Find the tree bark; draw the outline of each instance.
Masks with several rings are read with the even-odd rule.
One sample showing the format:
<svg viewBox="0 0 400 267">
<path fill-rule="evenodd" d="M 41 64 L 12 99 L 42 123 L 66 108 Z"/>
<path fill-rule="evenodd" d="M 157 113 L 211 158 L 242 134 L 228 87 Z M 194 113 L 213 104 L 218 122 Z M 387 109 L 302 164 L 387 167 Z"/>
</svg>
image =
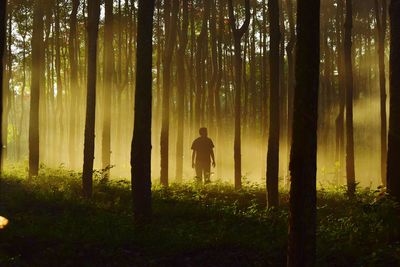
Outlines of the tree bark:
<svg viewBox="0 0 400 267">
<path fill-rule="evenodd" d="M 287 122 L 287 146 L 290 147 L 292 139 L 291 140 L 292 133 L 293 111 L 294 86 L 295 73 L 294 50 L 296 42 L 296 37 L 294 16 L 293 7 L 293 0 L 287 0 L 287 8 L 290 34 L 289 41 L 286 48 L 287 53 L 288 67 L 288 90 L 287 88 L 288 93 L 287 104 L 288 108 L 287 115 L 288 115 Z M 290 156 L 290 150 L 288 149 L 287 158 L 289 162 Z"/>
<path fill-rule="evenodd" d="M 6 44 L 6 24 L 7 10 L 6 12 L 7 6 L 7 1 L 1 1 L 0 4 L 0 134 L 1 132 L 0 137 L 2 135 L 3 131 L 2 127 L 3 123 L 2 124 L 3 118 L 3 92 L 4 88 L 3 87 L 4 83 L 3 78 L 4 80 L 4 59 Z M 2 138 L 0 138 L 0 173 L 2 172 L 3 162 L 2 157 L 3 145 Z"/>
<path fill-rule="evenodd" d="M 93 172 L 95 142 L 95 123 L 96 101 L 96 83 L 97 51 L 98 28 L 100 12 L 100 0 L 92 0 L 88 2 L 88 52 L 87 89 L 86 112 L 85 132 L 84 139 L 84 152 L 83 175 L 82 179 L 83 185 L 83 195 L 88 198 L 92 196 Z"/>
<path fill-rule="evenodd" d="M 261 110 L 262 114 L 261 129 L 262 140 L 266 140 L 267 136 L 269 116 L 267 109 L 268 105 L 268 101 L 269 95 L 267 87 L 268 82 L 267 75 L 268 70 L 269 66 L 268 64 L 267 49 L 267 28 L 266 23 L 262 23 L 262 29 L 261 27 L 262 37 L 262 54 L 261 87 Z M 267 21 L 267 8 L 266 0 L 262 0 L 262 17 L 263 21 Z M 263 170 L 263 176 L 266 174 Z"/>
<path fill-rule="evenodd" d="M 348 193 L 350 196 L 354 195 L 356 186 L 355 179 L 354 152 L 354 144 L 353 121 L 353 80 L 352 57 L 352 39 L 353 15 L 353 10 L 352 0 L 346 0 L 346 8 L 345 31 L 344 45 L 345 53 L 344 55 L 345 59 L 345 69 L 346 103 L 346 165 L 347 187 Z"/>
<path fill-rule="evenodd" d="M 69 47 L 70 71 L 70 92 L 71 96 L 70 103 L 70 110 L 74 110 L 78 104 L 78 93 L 77 87 L 79 86 L 78 77 L 78 53 L 79 47 L 77 43 L 77 14 L 80 2 L 79 0 L 73 0 L 73 4 L 72 11 L 70 17 Z M 75 168 L 77 163 L 76 162 L 76 148 L 77 144 L 76 140 L 77 126 L 77 116 L 76 112 L 70 112 L 69 131 L 69 163 L 71 168 Z"/>
<path fill-rule="evenodd" d="M 163 10 L 170 10 L 171 6 L 168 7 L 167 6 L 172 4 L 172 12 L 170 16 L 169 11 L 164 11 L 167 12 L 164 16 L 168 17 L 169 23 L 166 22 L 166 34 L 165 38 L 166 40 L 164 56 L 163 61 L 163 84 L 162 107 L 162 124 L 160 142 L 161 166 L 161 170 L 160 181 L 162 186 L 168 186 L 169 182 L 169 136 L 170 114 L 169 115 L 170 107 L 170 97 L 171 75 L 171 68 L 172 58 L 175 46 L 176 36 L 177 21 L 177 17 L 179 9 L 179 4 L 178 0 L 166 0 L 164 4 L 165 4 L 166 8 Z"/>
<path fill-rule="evenodd" d="M 216 85 L 215 92 L 215 102 L 216 116 L 217 144 L 222 145 L 224 141 L 223 138 L 224 124 L 222 116 L 222 110 L 221 103 L 222 103 L 220 95 L 223 80 L 224 72 L 223 44 L 225 36 L 225 22 L 226 4 L 226 0 L 218 0 L 219 5 L 218 7 L 219 11 L 218 16 L 219 16 L 218 21 L 217 45 L 218 61 L 218 72 Z M 216 162 L 218 167 L 221 162 L 223 155 L 222 153 L 217 153 L 216 158 Z M 222 168 L 217 168 L 217 172 L 216 174 L 217 178 L 221 178 Z"/>
<path fill-rule="evenodd" d="M 397 20 L 400 16 L 400 0 L 391 0 L 389 9 L 390 17 L 390 96 L 389 128 L 388 139 L 387 175 L 387 189 L 390 195 L 392 195 L 398 202 L 400 199 L 400 165 L 398 161 L 400 157 L 400 85 L 400 76 L 398 75 L 400 72 L 400 25 Z"/>
<path fill-rule="evenodd" d="M 21 108 L 21 114 L 19 120 L 19 129 L 18 134 L 16 140 L 17 149 L 17 153 L 16 157 L 18 163 L 19 162 L 21 158 L 21 136 L 23 131 L 25 114 L 25 99 L 24 101 L 25 96 L 27 76 L 27 46 L 26 42 L 27 34 L 26 32 L 22 34 L 23 43 L 22 54 L 22 72 L 23 72 L 20 102 Z M 2 114 L 0 114 L 1 119 L 0 120 L 0 125 L 2 125 Z M 25 20 L 24 25 L 24 27 L 27 27 L 27 20 Z M 1 151 L 0 153 L 0 162 L 1 160 Z M 1 107 L 2 108 L 2 100 L 0 105 Z M 1 167 L 0 165 L 0 169 L 1 171 Z M 0 164 L 1 166 L 1 161 Z M 2 109 L 1 110 L 2 113 Z"/>
<path fill-rule="evenodd" d="M 182 5 L 182 24 L 179 30 L 179 48 L 177 52 L 177 69 L 178 89 L 177 98 L 178 128 L 177 137 L 176 160 L 176 178 L 179 183 L 183 180 L 183 156 L 184 130 L 184 113 L 185 111 L 184 106 L 186 90 L 185 89 L 185 81 L 186 77 L 185 68 L 185 55 L 188 42 L 188 29 L 189 23 L 188 16 L 189 0 L 183 0 Z"/>
<path fill-rule="evenodd" d="M 152 50 L 153 46 L 152 42 L 153 26 L 154 0 L 139 0 L 138 17 L 136 65 L 135 113 L 134 128 L 131 151 L 131 173 L 132 185 L 133 207 L 134 215 L 136 222 L 140 222 L 151 217 L 151 136 L 152 114 Z"/>
<path fill-rule="evenodd" d="M 219 96 L 218 80 L 219 74 L 219 67 L 218 62 L 219 58 L 218 51 L 217 25 L 217 9 L 216 0 L 212 0 L 210 3 L 211 14 L 210 19 L 210 38 L 211 54 L 210 58 L 211 64 L 207 64 L 210 66 L 211 72 L 210 76 L 211 76 L 209 92 L 209 108 L 208 112 L 209 116 L 208 121 L 209 121 L 208 126 L 213 134 L 218 132 L 218 124 L 216 120 L 217 119 L 216 115 L 216 103 Z"/>
<path fill-rule="evenodd" d="M 41 0 L 37 0 L 34 4 L 33 24 L 32 45 L 32 68 L 30 108 L 29 131 L 29 177 L 36 176 L 38 175 L 39 165 L 39 103 L 41 87 L 42 68 L 41 64 L 43 55 L 42 50 L 43 46 L 43 29 L 44 31 L 43 16 L 44 16 L 42 2 Z"/>
<path fill-rule="evenodd" d="M 257 40 L 256 36 L 257 24 L 258 24 L 257 17 L 256 5 L 254 5 L 254 10 L 252 14 L 252 27 L 250 45 L 250 68 L 249 66 L 250 72 L 249 82 L 250 90 L 250 96 L 249 103 L 250 103 L 248 112 L 249 112 L 248 128 L 252 128 L 252 125 L 257 125 L 257 120 L 258 122 L 257 115 L 258 115 L 257 108 L 257 67 L 256 44 Z M 253 129 L 250 133 L 253 134 Z"/>
<path fill-rule="evenodd" d="M 337 62 L 338 68 L 338 80 L 339 102 L 339 112 L 337 116 L 335 121 L 336 133 L 336 145 L 335 160 L 339 163 L 339 167 L 337 181 L 340 182 L 342 174 L 342 169 L 344 165 L 344 153 L 345 149 L 344 146 L 345 142 L 344 125 L 345 97 L 346 98 L 345 94 L 344 73 L 344 59 L 343 52 L 344 48 L 343 43 L 343 29 L 342 31 L 343 23 L 343 0 L 338 0 L 336 18 L 336 34 L 337 38 L 336 43 L 338 50 L 337 56 L 338 56 Z"/>
<path fill-rule="evenodd" d="M 201 30 L 197 38 L 196 57 L 196 82 L 195 105 L 195 124 L 196 130 L 201 126 L 204 110 L 202 107 L 204 99 L 205 91 L 204 62 L 206 59 L 207 50 L 208 22 L 210 15 L 210 9 L 209 0 L 204 0 L 203 5 L 204 8 L 203 15 Z"/>
<path fill-rule="evenodd" d="M 56 114 L 55 118 L 59 127 L 59 131 L 57 135 L 57 140 L 56 145 L 60 150 L 65 143 L 64 136 L 65 136 L 64 132 L 63 107 L 63 83 L 61 73 L 61 47 L 60 40 L 60 13 L 59 0 L 55 0 L 55 19 L 54 23 L 55 25 L 54 29 L 55 33 L 55 61 L 56 75 L 57 93 L 56 110 Z M 54 156 L 56 160 L 60 162 L 62 159 L 62 154 L 56 154 L 52 156 Z"/>
<path fill-rule="evenodd" d="M 387 150 L 387 127 L 386 104 L 386 88 L 385 65 L 385 45 L 387 9 L 387 4 L 386 0 L 379 1 L 375 0 L 375 7 L 377 26 L 378 42 L 377 40 L 378 46 L 379 68 L 380 99 L 380 109 L 381 131 L 381 148 L 381 181 L 384 186 L 386 186 L 386 172 Z"/>
<path fill-rule="evenodd" d="M 279 150 L 280 104 L 279 94 L 280 80 L 280 40 L 281 36 L 279 22 L 279 7 L 278 0 L 269 0 L 268 4 L 270 27 L 270 34 L 271 38 L 270 45 L 270 85 L 269 122 L 269 134 L 267 160 L 267 171 L 266 175 L 267 179 L 267 197 L 268 207 L 275 207 L 279 205 L 279 189 L 278 185 L 279 177 Z"/>
<path fill-rule="evenodd" d="M 317 156 L 317 132 L 318 110 L 319 73 L 320 51 L 320 0 L 299 0 L 297 12 L 297 32 L 296 55 L 296 78 L 293 119 L 293 130 L 290 165 L 291 181 L 291 185 L 289 207 L 289 233 L 287 267 L 302 266 L 315 266 L 316 250 L 316 178 Z"/>
<path fill-rule="evenodd" d="M 248 29 L 250 22 L 251 15 L 250 10 L 250 0 L 245 0 L 245 20 L 242 26 L 239 28 L 236 27 L 236 19 L 234 13 L 233 0 L 228 0 L 229 18 L 229 22 L 233 35 L 234 41 L 235 63 L 235 122 L 234 145 L 234 151 L 235 185 L 235 189 L 241 189 L 242 185 L 241 176 L 241 89 L 242 69 L 241 44 L 241 40 L 243 36 Z"/>
<path fill-rule="evenodd" d="M 103 104 L 102 108 L 104 113 L 103 114 L 102 144 L 102 167 L 104 171 L 104 175 L 103 179 L 107 181 L 110 175 L 111 155 L 111 102 L 113 87 L 114 60 L 113 39 L 113 0 L 105 0 L 105 14 L 104 37 L 104 87 Z M 119 118 L 115 118 L 118 120 Z"/>
</svg>

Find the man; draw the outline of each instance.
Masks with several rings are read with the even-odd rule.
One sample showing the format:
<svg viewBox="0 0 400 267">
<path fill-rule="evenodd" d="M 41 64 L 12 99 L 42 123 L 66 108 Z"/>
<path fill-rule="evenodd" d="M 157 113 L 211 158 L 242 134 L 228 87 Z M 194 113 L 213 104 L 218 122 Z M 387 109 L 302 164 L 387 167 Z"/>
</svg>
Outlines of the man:
<svg viewBox="0 0 400 267">
<path fill-rule="evenodd" d="M 196 180 L 201 183 L 203 175 L 205 184 L 210 182 L 210 177 L 211 161 L 212 159 L 212 164 L 215 169 L 215 165 L 216 166 L 215 162 L 214 151 L 213 152 L 214 145 L 211 139 L 208 137 L 207 128 L 202 127 L 199 130 L 200 137 L 194 140 L 191 149 L 193 150 L 192 157 L 192 168 L 194 168 L 196 172 Z"/>
</svg>

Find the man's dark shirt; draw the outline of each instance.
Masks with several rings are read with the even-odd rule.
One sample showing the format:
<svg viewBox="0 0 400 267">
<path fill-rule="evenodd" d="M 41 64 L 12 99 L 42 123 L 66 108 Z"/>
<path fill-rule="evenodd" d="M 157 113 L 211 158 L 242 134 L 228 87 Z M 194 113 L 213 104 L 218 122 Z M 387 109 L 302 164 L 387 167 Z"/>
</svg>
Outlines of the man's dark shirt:
<svg viewBox="0 0 400 267">
<path fill-rule="evenodd" d="M 214 147 L 214 145 L 211 139 L 207 137 L 200 137 L 196 139 L 195 139 L 192 145 L 191 149 L 195 151 L 196 151 L 196 163 L 210 163 L 211 161 L 211 154 L 212 150 Z"/>
</svg>

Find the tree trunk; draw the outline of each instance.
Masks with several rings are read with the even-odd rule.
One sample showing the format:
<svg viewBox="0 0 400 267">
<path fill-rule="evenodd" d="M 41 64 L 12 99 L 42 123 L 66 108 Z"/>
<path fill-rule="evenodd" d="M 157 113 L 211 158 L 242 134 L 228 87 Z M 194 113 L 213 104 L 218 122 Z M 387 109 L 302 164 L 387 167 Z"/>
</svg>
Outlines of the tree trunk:
<svg viewBox="0 0 400 267">
<path fill-rule="evenodd" d="M 268 4 L 270 27 L 270 34 L 271 38 L 270 45 L 270 100 L 269 111 L 270 115 L 269 128 L 268 151 L 267 156 L 267 193 L 268 207 L 275 207 L 279 205 L 279 194 L 278 190 L 279 172 L 279 132 L 280 108 L 279 104 L 280 70 L 280 60 L 279 56 L 280 50 L 280 38 L 279 13 L 279 9 L 278 0 L 269 0 Z"/>
<path fill-rule="evenodd" d="M 135 115 L 134 124 L 134 128 L 131 151 L 131 169 L 132 189 L 134 217 L 136 222 L 140 222 L 147 219 L 151 216 L 151 136 L 152 114 L 152 50 L 153 46 L 152 41 L 154 4 L 154 0 L 139 0 L 138 17 L 136 68 Z"/>
<path fill-rule="evenodd" d="M 103 114 L 102 144 L 102 168 L 105 170 L 103 179 L 106 181 L 108 180 L 110 174 L 111 156 L 111 102 L 113 87 L 114 60 L 113 41 L 113 0 L 105 0 L 105 14 L 104 37 L 104 87 L 103 104 L 102 108 L 104 113 Z"/>
<path fill-rule="evenodd" d="M 285 36 L 286 32 L 285 19 L 285 9 L 283 6 L 283 0 L 278 2 L 279 16 L 280 42 L 279 57 L 279 138 L 278 136 L 279 144 L 279 149 L 278 151 L 279 155 L 279 159 L 284 155 L 288 154 L 287 150 L 290 149 L 286 146 L 287 122 L 288 116 L 287 112 L 288 108 L 287 101 L 288 97 L 288 93 L 286 83 L 286 75 L 285 68 L 286 70 L 285 53 L 285 44 L 287 41 Z M 280 174 L 284 176 L 284 172 L 288 172 L 288 164 L 279 164 L 280 162 L 278 160 L 278 176 Z"/>
<path fill-rule="evenodd" d="M 203 101 L 205 93 L 204 61 L 206 60 L 206 55 L 208 47 L 207 44 L 208 26 L 208 22 L 210 14 L 209 3 L 210 0 L 204 0 L 203 6 L 204 6 L 203 16 L 201 30 L 197 38 L 196 61 L 196 83 L 195 106 L 195 125 L 197 129 L 201 126 L 204 109 L 202 109 Z"/>
<path fill-rule="evenodd" d="M 318 109 L 319 74 L 320 50 L 320 0 L 314 0 L 310 1 L 302 0 L 298 0 L 297 19 L 296 70 L 296 78 L 293 121 L 293 130 L 290 165 L 291 181 L 291 185 L 289 207 L 289 231 L 287 267 L 304 266 L 315 266 L 316 250 L 316 178 L 317 156 L 317 131 Z"/>
<path fill-rule="evenodd" d="M 92 0 L 88 2 L 88 52 L 87 89 L 86 112 L 85 132 L 84 141 L 84 152 L 83 175 L 83 195 L 86 197 L 91 197 L 92 193 L 92 186 L 93 182 L 92 178 L 93 172 L 94 155 L 95 145 L 95 122 L 96 100 L 96 83 L 97 51 L 98 28 L 100 12 L 100 4 L 99 0 Z"/>
<path fill-rule="evenodd" d="M 387 3 L 386 0 L 381 1 L 375 0 L 375 8 L 377 25 L 378 41 L 379 72 L 380 96 L 380 108 L 381 130 L 381 180 L 383 185 L 386 186 L 386 171 L 387 149 L 387 133 L 386 98 L 386 89 L 385 66 L 385 46 L 386 24 Z"/>
<path fill-rule="evenodd" d="M 161 165 L 161 172 L 160 181 L 162 186 L 168 186 L 169 182 L 169 136 L 170 114 L 169 115 L 170 107 L 170 97 L 171 75 L 171 68 L 172 58 L 174 50 L 176 38 L 177 17 L 179 9 L 179 4 L 178 0 L 166 0 L 164 4 L 165 4 L 165 17 L 169 17 L 166 21 L 166 34 L 165 38 L 166 40 L 164 56 L 163 63 L 163 84 L 162 107 L 162 125 L 160 143 Z M 170 15 L 170 9 L 172 5 L 172 14 Z"/>
<path fill-rule="evenodd" d="M 355 179 L 354 152 L 354 144 L 353 121 L 353 81 L 352 58 L 352 33 L 353 21 L 352 0 L 346 0 L 346 8 L 345 31 L 344 45 L 345 53 L 345 72 L 346 94 L 346 167 L 347 185 L 348 193 L 350 196 L 354 195 L 356 186 Z"/>
<path fill-rule="evenodd" d="M 400 157 L 400 100 L 400 76 L 397 74 L 400 73 L 400 25 L 397 20 L 400 16 L 400 0 L 391 0 L 389 9 L 390 17 L 390 96 L 390 104 L 389 123 L 388 144 L 387 171 L 387 188 L 389 193 L 398 201 L 400 200 L 400 165 L 398 161 Z"/>
<path fill-rule="evenodd" d="M 257 125 L 257 114 L 258 116 L 257 107 L 257 68 L 256 45 L 257 40 L 256 37 L 256 33 L 258 21 L 257 20 L 257 12 L 255 6 L 252 16 L 252 27 L 250 45 L 250 61 L 249 59 L 250 69 L 249 85 L 250 87 L 250 97 L 249 101 L 250 105 L 248 112 L 249 112 L 248 128 L 251 129 L 251 133 L 250 137 L 252 137 L 254 133 L 253 132 L 253 125 Z"/>
<path fill-rule="evenodd" d="M 245 20 L 243 24 L 240 28 L 236 28 L 236 19 L 234 13 L 233 0 L 228 0 L 229 16 L 229 22 L 233 35 L 234 41 L 235 63 L 235 116 L 234 151 L 235 185 L 235 189 L 239 190 L 242 186 L 241 175 L 241 89 L 242 68 L 241 47 L 241 39 L 245 33 L 248 29 L 250 22 L 251 15 L 250 12 L 250 0 L 245 0 Z"/>
<path fill-rule="evenodd" d="M 30 107 L 29 134 L 29 177 L 36 176 L 38 175 L 39 165 L 39 102 L 41 87 L 42 68 L 41 64 L 43 55 L 42 53 L 43 43 L 43 31 L 44 27 L 43 20 L 43 8 L 41 0 L 37 0 L 34 4 L 33 24 L 32 45 L 32 71 Z"/>
<path fill-rule="evenodd" d="M 4 80 L 4 59 L 6 43 L 6 21 L 7 14 L 6 9 L 7 5 L 7 1 L 1 1 L 0 4 L 0 130 L 1 128 L 0 133 L 4 132 L 3 131 L 2 127 L 3 115 L 3 92 L 4 88 L 3 87 L 4 83 L 3 78 Z M 0 173 L 2 170 L 3 164 L 2 155 L 3 147 L 2 138 L 0 138 Z M 2 135 L 1 133 L 0 136 Z"/>
<path fill-rule="evenodd" d="M 262 140 L 266 140 L 267 138 L 269 112 L 267 111 L 269 94 L 268 92 L 267 85 L 268 83 L 267 74 L 269 66 L 268 64 L 267 49 L 267 28 L 266 23 L 262 23 L 262 62 L 261 85 L 262 83 L 261 90 L 261 110 L 262 116 L 261 114 L 262 119 L 261 124 L 261 132 Z M 266 0 L 262 0 L 262 20 L 267 22 L 267 7 Z M 262 175 L 265 174 L 264 170 Z"/>
<path fill-rule="evenodd" d="M 12 32 L 13 16 L 13 12 L 12 8 L 9 8 L 8 13 L 7 37 L 6 52 L 7 50 L 6 57 L 6 79 L 5 88 L 3 94 L 3 98 L 4 102 L 3 104 L 5 108 L 3 112 L 3 118 L 4 118 L 2 127 L 6 130 L 2 135 L 2 140 L 3 146 L 2 156 L 3 164 L 8 157 L 9 150 L 8 147 L 8 138 L 9 120 L 8 120 L 11 109 L 12 100 L 11 95 L 11 88 L 13 80 L 12 63 L 13 65 L 12 45 L 13 41 L 12 40 Z"/>
<path fill-rule="evenodd" d="M 243 94 L 241 100 L 242 104 L 241 113 L 241 127 L 242 133 L 241 133 L 244 143 L 247 143 L 248 131 L 247 132 L 248 118 L 248 103 L 249 87 L 249 83 L 247 77 L 247 63 L 249 60 L 249 31 L 247 31 L 244 36 L 243 50 L 242 71 L 242 80 L 243 88 L 242 92 Z"/>
<path fill-rule="evenodd" d="M 159 143 L 157 142 L 161 127 L 160 123 L 161 119 L 162 108 L 161 97 L 161 86 L 162 88 L 161 80 L 162 76 L 161 63 L 163 52 L 163 44 L 162 40 L 163 36 L 163 32 L 161 22 L 161 0 L 156 0 L 155 5 L 155 20 L 156 18 L 155 27 L 156 27 L 155 32 L 155 49 L 157 54 L 156 61 L 156 89 L 155 96 L 153 99 L 154 109 L 153 132 L 152 141 L 154 145 L 154 149 L 158 151 L 159 147 Z"/>
<path fill-rule="evenodd" d="M 211 73 L 209 93 L 209 117 L 208 119 L 209 123 L 208 127 L 210 128 L 212 133 L 216 134 L 218 131 L 218 125 L 216 122 L 216 104 L 219 90 L 218 86 L 219 68 L 218 62 L 219 58 L 218 53 L 218 49 L 217 26 L 217 11 L 216 0 L 212 0 L 210 3 L 211 14 L 210 19 L 210 38 L 211 54 L 210 58 L 211 64 L 207 64 L 211 67 Z"/>
<path fill-rule="evenodd" d="M 57 135 L 57 139 L 56 146 L 57 147 L 62 150 L 65 143 L 64 137 L 63 110 L 63 84 L 61 74 L 61 55 L 60 32 L 60 13 L 59 0 L 55 0 L 55 19 L 54 23 L 55 25 L 54 29 L 55 33 L 55 59 L 56 77 L 57 91 L 56 114 L 55 118 L 59 126 L 59 131 Z M 54 157 L 59 163 L 62 159 L 62 154 L 55 154 Z"/>
<path fill-rule="evenodd" d="M 217 40 L 218 46 L 217 44 L 218 51 L 217 49 L 218 57 L 218 72 L 216 85 L 215 92 L 215 97 L 216 119 L 216 125 L 217 135 L 216 140 L 220 147 L 224 141 L 222 137 L 223 135 L 224 126 L 221 109 L 221 100 L 220 95 L 222 83 L 224 72 L 223 47 L 225 28 L 225 20 L 224 18 L 226 10 L 226 2 L 223 0 L 219 0 L 219 8 L 218 29 Z M 216 158 L 217 165 L 219 166 L 223 157 L 223 153 L 217 153 Z M 222 168 L 217 168 L 217 172 L 216 174 L 217 178 L 221 178 Z"/>
<path fill-rule="evenodd" d="M 17 155 L 16 159 L 19 163 L 21 159 L 21 137 L 23 130 L 23 126 L 25 114 L 25 104 L 24 97 L 25 99 L 26 82 L 27 70 L 26 72 L 27 58 L 27 50 L 26 39 L 27 35 L 26 33 L 22 36 L 23 42 L 22 40 L 23 45 L 22 54 L 22 66 L 23 70 L 22 79 L 21 95 L 20 100 L 21 110 L 21 114 L 19 120 L 19 129 L 16 141 L 17 151 Z M 24 24 L 25 27 L 27 27 L 27 19 Z M 0 125 L 2 125 L 1 119 L 0 120 Z M 1 151 L 0 153 L 0 160 L 1 158 Z M 1 102 L 1 108 L 2 106 L 2 100 Z M 2 119 L 2 114 L 0 116 Z M 1 171 L 1 167 L 0 165 L 0 169 Z M 1 161 L 0 164 L 1 166 Z"/>
<path fill-rule="evenodd" d="M 70 71 L 70 92 L 71 96 L 70 103 L 70 110 L 76 109 L 78 102 L 78 93 L 77 87 L 79 86 L 78 75 L 78 53 L 79 47 L 77 43 L 77 14 L 79 6 L 79 0 L 73 0 L 73 4 L 72 11 L 70 17 L 70 26 L 69 43 Z M 77 141 L 76 143 L 77 123 L 76 125 L 77 116 L 76 112 L 70 112 L 69 131 L 69 164 L 71 168 L 75 168 L 77 163 L 76 160 L 76 151 Z"/>
<path fill-rule="evenodd" d="M 288 116 L 287 121 L 287 147 L 290 147 L 291 143 L 293 115 L 293 106 L 294 90 L 295 68 L 294 55 L 294 51 L 296 40 L 295 25 L 293 7 L 293 0 L 287 0 L 287 8 L 290 34 L 289 41 L 286 48 L 288 61 L 288 80 L 287 89 L 288 93 L 287 98 L 288 105 L 287 116 Z M 290 150 L 288 149 L 287 158 L 289 162 L 290 156 Z M 286 188 L 286 183 L 285 186 Z"/>
<path fill-rule="evenodd" d="M 343 0 L 338 0 L 336 18 L 336 33 L 337 37 L 336 44 L 338 48 L 338 57 L 337 62 L 338 68 L 338 80 L 339 102 L 339 111 L 338 115 L 335 120 L 336 132 L 336 146 L 335 159 L 339 166 L 337 181 L 340 182 L 342 174 L 342 169 L 344 165 L 344 159 L 343 161 L 344 153 L 344 146 L 345 142 L 344 129 L 344 121 L 345 99 L 344 68 L 344 59 L 343 52 L 344 48 L 343 43 L 343 32 L 342 28 L 343 24 Z"/>
<path fill-rule="evenodd" d="M 185 54 L 187 46 L 188 40 L 188 29 L 189 23 L 188 18 L 189 0 L 184 0 L 182 3 L 182 24 L 179 30 L 179 48 L 177 52 L 177 69 L 178 89 L 177 98 L 178 128 L 177 137 L 176 160 L 176 179 L 178 182 L 182 182 L 183 176 L 183 154 L 184 132 L 184 114 L 185 110 L 184 106 L 185 100 L 185 81 L 186 77 L 185 70 Z"/>
</svg>

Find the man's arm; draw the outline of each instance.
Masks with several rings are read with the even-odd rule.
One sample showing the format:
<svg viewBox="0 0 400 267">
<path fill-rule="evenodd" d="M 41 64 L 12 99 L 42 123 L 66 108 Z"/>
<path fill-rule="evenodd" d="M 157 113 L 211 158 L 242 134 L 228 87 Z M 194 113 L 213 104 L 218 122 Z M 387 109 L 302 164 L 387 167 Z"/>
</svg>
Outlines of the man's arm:
<svg viewBox="0 0 400 267">
<path fill-rule="evenodd" d="M 195 160 L 196 152 L 193 148 L 192 155 L 192 168 L 196 167 L 195 166 Z"/>
<path fill-rule="evenodd" d="M 212 164 L 215 169 L 216 164 L 215 161 L 214 151 L 215 150 L 211 149 L 211 152 Z"/>
</svg>

